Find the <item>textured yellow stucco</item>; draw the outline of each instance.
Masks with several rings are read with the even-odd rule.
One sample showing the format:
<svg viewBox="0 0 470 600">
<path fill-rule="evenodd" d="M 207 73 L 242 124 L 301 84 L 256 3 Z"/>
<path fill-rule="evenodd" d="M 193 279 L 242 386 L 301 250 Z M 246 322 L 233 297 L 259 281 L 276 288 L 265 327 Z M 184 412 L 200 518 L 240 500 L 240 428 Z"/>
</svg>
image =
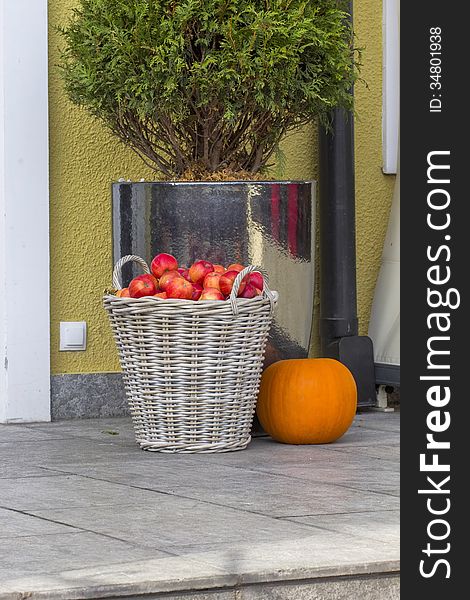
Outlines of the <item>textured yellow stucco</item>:
<svg viewBox="0 0 470 600">
<path fill-rule="evenodd" d="M 51 366 L 53 374 L 116 371 L 119 367 L 107 319 L 101 305 L 103 288 L 110 285 L 112 264 L 110 183 L 121 177 L 137 180 L 141 178 L 154 179 L 152 173 L 132 152 L 116 141 L 84 112 L 71 105 L 66 99 L 57 67 L 60 39 L 54 27 L 66 23 L 75 0 L 49 0 L 50 158 L 51 309 Z M 378 270 L 392 192 L 393 178 L 382 176 L 381 168 L 381 4 L 375 0 L 355 0 L 355 24 L 359 46 L 364 47 L 363 76 L 369 87 L 357 86 L 357 110 L 360 117 L 356 122 L 358 293 L 361 333 L 366 332 L 374 286 Z M 272 171 L 284 178 L 309 179 L 317 177 L 316 143 L 315 127 L 311 126 L 285 140 L 283 147 L 285 158 L 285 171 L 281 174 L 276 168 Z M 88 346 L 85 352 L 59 352 L 59 322 L 85 320 L 88 326 Z M 318 317 L 318 298 L 314 307 Z M 318 345 L 314 334 L 314 349 Z"/>
<path fill-rule="evenodd" d="M 151 173 L 132 152 L 116 141 L 83 111 L 75 107 L 66 99 L 57 64 L 59 60 L 58 50 L 61 40 L 54 28 L 66 22 L 75 3 L 71 0 L 49 0 L 49 85 L 50 139 L 50 228 L 51 252 L 51 373 L 68 373 L 116 371 L 119 367 L 108 322 L 101 303 L 104 288 L 111 285 L 112 254 L 111 239 L 111 212 L 110 183 L 122 177 L 137 179 L 144 177 L 151 180 Z M 59 321 L 86 321 L 88 329 L 87 350 L 83 352 L 59 352 Z"/>
</svg>

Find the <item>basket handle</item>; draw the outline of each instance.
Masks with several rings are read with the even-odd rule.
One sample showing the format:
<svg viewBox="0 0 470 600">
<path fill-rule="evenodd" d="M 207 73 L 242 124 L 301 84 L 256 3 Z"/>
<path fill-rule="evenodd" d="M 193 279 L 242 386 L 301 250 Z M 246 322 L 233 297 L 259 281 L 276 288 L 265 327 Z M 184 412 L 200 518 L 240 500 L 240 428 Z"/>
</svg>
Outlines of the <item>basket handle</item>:
<svg viewBox="0 0 470 600">
<path fill-rule="evenodd" d="M 274 310 L 275 298 L 268 285 L 268 274 L 261 268 L 254 265 L 250 265 L 241 271 L 240 271 L 234 281 L 230 296 L 230 300 L 233 314 L 237 316 L 239 311 L 237 302 L 236 301 L 240 285 L 245 276 L 252 272 L 258 272 L 262 275 L 264 280 L 263 291 L 263 296 L 269 300 L 270 304 L 270 309 L 271 315 Z"/>
<path fill-rule="evenodd" d="M 150 274 L 150 270 L 146 262 L 140 257 L 136 255 L 126 255 L 116 262 L 113 271 L 113 285 L 115 289 L 122 289 L 122 272 L 121 272 L 123 265 L 129 262 L 134 262 L 138 263 L 146 274 Z"/>
</svg>

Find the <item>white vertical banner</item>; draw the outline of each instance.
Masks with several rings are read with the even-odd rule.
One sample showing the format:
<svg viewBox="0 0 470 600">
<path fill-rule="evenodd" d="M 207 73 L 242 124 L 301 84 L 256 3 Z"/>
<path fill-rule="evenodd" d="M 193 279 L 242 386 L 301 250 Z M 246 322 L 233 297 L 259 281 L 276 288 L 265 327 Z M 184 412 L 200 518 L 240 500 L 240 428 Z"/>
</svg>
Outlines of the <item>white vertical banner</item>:
<svg viewBox="0 0 470 600">
<path fill-rule="evenodd" d="M 383 99 L 382 122 L 382 138 L 383 172 L 387 174 L 395 174 L 397 170 L 398 137 L 399 127 L 399 108 L 400 90 L 399 85 L 400 81 L 399 72 L 399 0 L 383 0 Z"/>
<path fill-rule="evenodd" d="M 0 422 L 50 421 L 50 326 L 49 293 L 49 200 L 48 177 L 48 109 L 47 0 L 0 0 Z"/>
<path fill-rule="evenodd" d="M 400 365 L 400 174 L 398 165 L 390 216 L 383 250 L 381 266 L 375 290 L 368 333 L 373 342 L 374 348 L 374 359 L 376 364 Z"/>
</svg>

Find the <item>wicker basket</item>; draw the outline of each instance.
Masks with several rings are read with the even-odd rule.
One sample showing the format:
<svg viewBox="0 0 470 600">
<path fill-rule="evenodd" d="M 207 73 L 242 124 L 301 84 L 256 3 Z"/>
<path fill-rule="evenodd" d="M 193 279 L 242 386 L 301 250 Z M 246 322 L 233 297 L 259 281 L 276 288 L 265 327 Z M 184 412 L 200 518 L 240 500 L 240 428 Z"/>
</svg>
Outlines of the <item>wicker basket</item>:
<svg viewBox="0 0 470 600">
<path fill-rule="evenodd" d="M 278 295 L 265 284 L 263 294 L 253 299 L 235 298 L 243 276 L 253 271 L 262 271 L 257 267 L 249 266 L 239 273 L 234 283 L 230 301 L 164 300 L 152 297 L 136 299 L 105 295 L 104 304 L 109 316 L 119 351 L 124 381 L 137 441 L 144 450 L 166 452 L 222 452 L 238 450 L 246 447 L 251 438 L 250 434 L 261 374 L 266 343 L 274 308 Z M 121 268 L 126 262 L 135 261 L 148 273 L 150 269 L 141 258 L 132 255 L 124 257 L 116 263 L 113 275 L 114 288 L 121 289 Z"/>
</svg>

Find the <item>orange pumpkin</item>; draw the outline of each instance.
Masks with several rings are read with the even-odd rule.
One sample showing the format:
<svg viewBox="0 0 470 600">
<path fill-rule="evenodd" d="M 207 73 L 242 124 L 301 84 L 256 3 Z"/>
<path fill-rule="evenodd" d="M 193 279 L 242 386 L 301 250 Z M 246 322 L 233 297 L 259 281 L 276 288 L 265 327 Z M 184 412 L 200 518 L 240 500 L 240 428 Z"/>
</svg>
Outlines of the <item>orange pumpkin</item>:
<svg viewBox="0 0 470 600">
<path fill-rule="evenodd" d="M 345 433 L 351 425 L 357 408 L 357 391 L 355 381 L 350 371 L 339 360 L 321 359 L 295 359 L 280 361 L 269 366 L 263 373 L 257 407 L 257 414 L 260 422 L 266 432 L 278 441 L 291 444 L 316 444 L 329 443 L 337 439 Z"/>
</svg>

